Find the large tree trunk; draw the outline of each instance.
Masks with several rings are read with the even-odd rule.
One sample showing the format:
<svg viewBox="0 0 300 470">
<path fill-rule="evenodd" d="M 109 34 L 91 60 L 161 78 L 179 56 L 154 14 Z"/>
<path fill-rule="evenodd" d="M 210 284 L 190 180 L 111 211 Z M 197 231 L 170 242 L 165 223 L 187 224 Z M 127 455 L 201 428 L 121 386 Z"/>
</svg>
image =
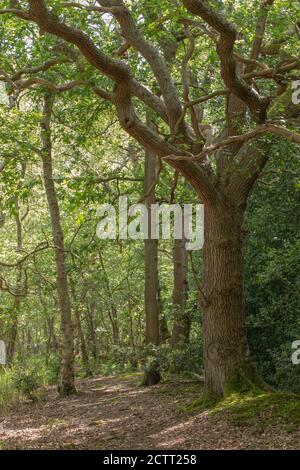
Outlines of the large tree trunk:
<svg viewBox="0 0 300 470">
<path fill-rule="evenodd" d="M 173 292 L 174 320 L 171 341 L 171 346 L 175 347 L 181 344 L 188 343 L 190 330 L 190 318 L 186 308 L 186 302 L 188 295 L 188 254 L 185 248 L 185 239 L 174 239 L 173 258 Z"/>
<path fill-rule="evenodd" d="M 57 282 L 57 289 L 61 321 L 61 332 L 62 336 L 61 347 L 61 360 L 60 381 L 58 389 L 61 396 L 65 396 L 76 392 L 74 381 L 74 344 L 72 318 L 71 312 L 70 295 L 68 282 L 63 232 L 61 223 L 59 207 L 53 178 L 52 159 L 51 128 L 50 126 L 53 98 L 50 94 L 46 94 L 42 120 L 41 121 L 41 135 L 43 146 L 42 160 L 43 166 L 43 175 L 46 194 L 50 214 L 52 231 L 55 251 Z"/>
<path fill-rule="evenodd" d="M 256 377 L 254 369 L 250 362 L 246 335 L 245 320 L 244 281 L 243 252 L 243 211 L 232 206 L 224 202 L 219 204 L 217 208 L 205 208 L 205 234 L 204 257 L 204 280 L 202 304 L 204 312 L 203 324 L 205 385 L 207 391 L 218 396 L 224 396 L 234 391 L 238 391 L 252 384 L 262 385 L 260 380 Z"/>
<path fill-rule="evenodd" d="M 157 174 L 157 158 L 155 154 L 147 151 L 145 155 L 145 170 L 144 185 L 145 203 L 148 209 L 148 239 L 145 240 L 145 284 L 144 295 L 145 303 L 146 325 L 146 345 L 159 345 L 159 290 L 158 263 L 158 240 L 151 239 L 151 215 L 150 206 L 156 202 L 155 193 L 155 189 Z M 146 385 L 152 385 L 157 384 L 160 380 L 160 375 L 158 371 L 151 368 L 151 370 L 146 370 L 143 383 Z"/>
</svg>

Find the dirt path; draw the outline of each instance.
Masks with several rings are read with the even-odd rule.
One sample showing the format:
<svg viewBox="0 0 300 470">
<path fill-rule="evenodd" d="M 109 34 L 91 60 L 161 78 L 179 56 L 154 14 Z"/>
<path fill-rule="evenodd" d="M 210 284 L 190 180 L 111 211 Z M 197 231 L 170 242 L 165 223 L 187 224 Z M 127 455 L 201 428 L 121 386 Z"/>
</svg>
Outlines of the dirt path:
<svg viewBox="0 0 300 470">
<path fill-rule="evenodd" d="M 7 449 L 218 449 L 300 449 L 300 433 L 286 433 L 279 429 L 258 435 L 247 429 L 236 427 L 221 419 L 217 419 L 204 412 L 182 413 L 180 409 L 195 399 L 199 393 L 199 385 L 192 383 L 164 383 L 151 388 L 140 387 L 140 376 L 123 376 L 114 377 L 100 377 L 79 382 L 78 387 L 80 393 L 76 396 L 64 399 L 57 398 L 54 389 L 50 390 L 47 402 L 24 405 L 17 410 L 0 417 L 0 449 Z"/>
</svg>

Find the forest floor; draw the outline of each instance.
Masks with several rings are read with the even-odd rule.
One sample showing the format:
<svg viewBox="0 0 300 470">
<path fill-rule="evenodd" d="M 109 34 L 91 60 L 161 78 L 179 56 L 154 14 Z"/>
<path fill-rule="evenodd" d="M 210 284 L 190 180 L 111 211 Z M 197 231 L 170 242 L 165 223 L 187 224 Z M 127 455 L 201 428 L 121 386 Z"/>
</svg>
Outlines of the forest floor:
<svg viewBox="0 0 300 470">
<path fill-rule="evenodd" d="M 244 449 L 300 449 L 300 426 L 287 429 L 278 420 L 265 428 L 257 427 L 257 423 L 261 422 L 261 414 L 262 410 L 252 413 L 250 421 L 241 420 L 233 423 L 228 417 L 228 413 L 213 413 L 199 409 L 187 411 L 188 405 L 199 397 L 200 383 L 182 381 L 168 381 L 149 388 L 140 386 L 141 376 L 137 374 L 125 374 L 112 377 L 99 377 L 78 381 L 79 394 L 66 398 L 58 398 L 54 386 L 49 389 L 47 398 L 44 402 L 22 404 L 18 408 L 0 415 L 0 449 L 150 449 L 227 449 L 231 450 Z"/>
</svg>

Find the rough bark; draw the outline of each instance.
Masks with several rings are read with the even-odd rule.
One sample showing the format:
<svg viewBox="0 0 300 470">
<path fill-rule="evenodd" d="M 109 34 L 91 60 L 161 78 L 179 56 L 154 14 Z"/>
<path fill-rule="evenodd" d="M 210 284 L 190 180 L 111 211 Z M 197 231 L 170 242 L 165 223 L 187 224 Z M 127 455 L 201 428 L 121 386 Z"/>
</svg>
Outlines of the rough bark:
<svg viewBox="0 0 300 470">
<path fill-rule="evenodd" d="M 53 179 L 52 156 L 51 127 L 51 116 L 54 97 L 50 94 L 45 94 L 44 108 L 41 123 L 41 137 L 43 146 L 42 153 L 43 175 L 45 189 L 50 215 L 52 232 L 55 250 L 57 285 L 57 290 L 61 321 L 61 361 L 60 380 L 58 388 L 60 395 L 65 396 L 76 392 L 74 380 L 74 344 L 69 285 L 68 283 L 64 240 L 60 214 L 56 191 Z"/>
<path fill-rule="evenodd" d="M 203 273 L 204 280 L 202 305 L 204 312 L 203 322 L 205 386 L 208 392 L 218 396 L 223 396 L 234 390 L 239 391 L 245 387 L 250 388 L 257 385 L 263 386 L 262 382 L 257 377 L 250 360 L 246 334 L 245 317 L 244 282 L 243 249 L 243 224 L 244 210 L 233 206 L 224 199 L 212 210 L 206 210 L 205 219 L 204 273 Z"/>
</svg>

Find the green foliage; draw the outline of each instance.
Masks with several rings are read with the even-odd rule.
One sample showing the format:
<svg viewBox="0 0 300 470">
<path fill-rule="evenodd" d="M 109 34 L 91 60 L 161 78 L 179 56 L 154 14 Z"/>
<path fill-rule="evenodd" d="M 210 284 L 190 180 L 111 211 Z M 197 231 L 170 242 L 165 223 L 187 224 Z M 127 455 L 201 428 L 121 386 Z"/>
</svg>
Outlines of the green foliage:
<svg viewBox="0 0 300 470">
<path fill-rule="evenodd" d="M 128 137 L 119 126 L 111 103 L 94 96 L 90 87 L 78 87 L 56 96 L 52 121 L 54 178 L 62 221 L 66 250 L 68 276 L 75 286 L 72 301 L 73 311 L 79 301 L 82 328 L 92 369 L 103 374 L 114 374 L 141 366 L 146 370 L 158 370 L 163 374 L 202 375 L 202 346 L 197 285 L 201 275 L 201 253 L 193 254 L 195 272 L 189 272 L 190 295 L 186 306 L 192 322 L 191 343 L 172 350 L 167 344 L 156 347 L 144 347 L 145 318 L 142 293 L 144 288 L 144 254 L 143 243 L 118 240 L 104 243 L 95 236 L 98 205 L 105 202 L 114 204 L 120 194 L 127 194 L 130 204 L 140 200 L 143 192 L 143 164 L 144 150 Z M 17 279 L 14 263 L 46 241 L 52 246 L 27 258 L 22 265 L 25 291 L 18 314 L 18 355 L 30 358 L 25 364 L 15 363 L 19 371 L 13 380 L 8 373 L 3 390 L 17 386 L 16 393 L 32 398 L 44 383 L 57 384 L 59 369 L 58 345 L 60 338 L 55 262 L 48 210 L 41 180 L 40 141 L 39 125 L 44 88 L 39 85 L 20 92 L 15 108 L 0 105 L 1 160 L 5 163 L 0 182 L 0 259 L 12 266 L 0 267 L 5 285 L 0 307 L 0 330 L 8 340 Z M 247 321 L 251 347 L 258 370 L 268 382 L 283 389 L 300 391 L 299 378 L 300 368 L 290 362 L 290 343 L 300 337 L 299 313 L 300 309 L 299 180 L 299 154 L 286 142 L 268 137 L 271 148 L 270 177 L 263 176 L 264 184 L 256 189 L 250 202 L 247 223 L 249 232 L 246 256 Z M 166 52 L 164 47 L 175 42 L 177 50 L 169 66 L 181 100 L 183 88 L 181 73 L 182 60 L 187 51 L 188 43 L 183 24 L 192 17 L 180 2 L 164 0 L 132 0 L 128 5 L 141 33 L 162 52 Z M 29 66 L 37 66 L 52 58 L 58 40 L 49 34 L 45 34 L 34 24 L 9 15 L 0 15 L 1 68 L 9 74 Z M 219 57 L 211 34 L 195 33 L 195 49 L 189 63 L 190 74 L 198 81 L 189 90 L 191 100 L 225 87 L 221 78 Z M 114 55 L 120 44 L 119 30 L 112 18 L 108 21 L 101 15 L 74 8 L 64 9 L 60 1 L 53 0 L 46 3 L 69 24 L 83 29 L 101 50 Z M 271 9 L 266 27 L 265 45 L 290 35 L 290 41 L 284 41 L 279 57 L 261 56 L 267 67 L 276 67 L 284 58 L 284 54 L 295 55 L 297 34 L 290 34 L 295 19 L 299 16 L 299 2 L 278 0 Z M 249 57 L 261 2 L 249 0 L 242 1 L 210 1 L 210 5 L 221 13 L 225 9 L 228 20 L 236 23 L 239 33 L 235 48 L 236 53 Z M 58 85 L 73 80 L 85 80 L 104 89 L 112 90 L 111 81 L 85 61 L 62 60 L 60 64 L 33 75 Z M 160 298 L 162 314 L 170 331 L 173 323 L 172 286 L 172 243 L 162 240 L 159 245 Z M 139 53 L 131 47 L 121 59 L 127 63 L 135 77 L 156 94 L 159 90 L 149 65 Z M 214 123 L 215 136 L 223 134 L 225 96 L 217 96 L 196 109 L 203 118 L 203 123 Z M 168 201 L 174 178 L 173 170 L 164 164 L 156 188 L 157 200 Z M 179 177 L 174 202 L 189 203 L 197 200 L 192 188 Z M 283 113 L 291 98 L 289 89 L 272 107 L 268 115 L 284 121 Z M 22 219 L 23 253 L 16 253 L 16 225 L 17 205 Z M 162 138 L 168 142 L 170 131 L 152 109 L 151 116 Z M 260 80 L 260 93 L 275 95 L 276 81 Z M 91 308 L 94 331 L 100 346 L 100 358 L 97 357 L 87 313 Z M 138 118 L 145 121 L 145 108 L 141 101 L 133 97 Z M 68 54 L 60 53 L 55 57 L 64 59 L 76 56 L 76 47 L 69 44 Z M 77 343 L 76 371 L 81 378 L 83 368 Z M 196 33 L 199 26 L 196 22 L 189 30 Z M 114 337 L 114 321 L 118 327 L 118 338 Z M 0 1 L 1 8 L 5 8 L 8 2 Z M 213 169 L 216 162 L 211 155 Z M 25 72 L 21 79 L 29 78 Z"/>
<path fill-rule="evenodd" d="M 130 347 L 113 346 L 109 353 L 105 358 L 97 369 L 101 374 L 106 375 L 114 375 L 123 373 L 127 371 L 132 371 L 136 369 L 137 362 L 136 361 L 136 355 Z"/>
<path fill-rule="evenodd" d="M 203 368 L 202 351 L 202 346 L 200 338 L 190 343 L 183 345 L 179 348 L 174 349 L 170 347 L 167 350 L 166 362 L 165 371 L 171 374 L 175 374 L 188 377 L 193 376 L 201 376 Z"/>
<path fill-rule="evenodd" d="M 0 370 L 0 411 L 4 411 L 16 406 L 25 400 L 37 401 L 44 399 L 45 395 L 46 375 L 45 369 L 40 361 L 30 361 L 29 363 L 21 365 L 17 364 L 11 369 L 2 367 Z"/>
<path fill-rule="evenodd" d="M 123 373 L 129 373 L 142 369 L 151 372 L 159 372 L 166 377 L 170 375 L 174 375 L 182 377 L 197 377 L 201 376 L 203 367 L 202 362 L 202 348 L 201 341 L 197 339 L 186 345 L 182 345 L 176 349 L 172 348 L 167 344 L 156 346 L 150 345 L 141 347 L 138 351 L 133 351 L 131 347 L 126 347 L 114 346 L 106 357 L 102 359 L 100 365 L 95 365 L 95 372 L 105 375 L 115 375 Z"/>
<path fill-rule="evenodd" d="M 299 177 L 299 154 L 287 143 L 277 142 L 272 149 L 272 159 L 265 171 L 266 175 L 262 177 L 265 184 L 259 184 L 252 195 L 249 206 L 247 220 L 246 283 L 248 336 L 250 341 L 250 348 L 259 372 L 268 383 L 283 390 L 299 392 L 300 388 L 299 376 L 300 372 L 300 366 L 294 365 L 291 360 L 292 351 L 291 346 L 292 342 L 300 338 L 300 325 L 299 321 L 300 301 L 300 215 L 299 210 L 300 192 L 298 187 Z"/>
<path fill-rule="evenodd" d="M 189 344 L 183 344 L 177 348 L 172 348 L 169 344 L 160 345 L 159 347 L 149 346 L 143 349 L 141 362 L 145 371 L 157 371 L 166 376 L 174 374 L 183 377 L 193 377 L 201 375 L 203 366 L 202 361 L 202 353 L 201 340 L 197 339 Z"/>
<path fill-rule="evenodd" d="M 21 400 L 22 402 L 23 397 L 22 393 L 16 388 L 14 380 L 14 371 L 9 369 L 1 368 L 0 366 L 0 412 L 8 409 L 17 405 Z"/>
<path fill-rule="evenodd" d="M 34 401 L 37 399 L 37 393 L 41 385 L 40 378 L 36 373 L 27 369 L 26 370 L 18 369 L 18 373 L 14 377 L 14 382 L 16 389 L 26 397 Z"/>
<path fill-rule="evenodd" d="M 13 378 L 13 383 L 17 391 L 24 396 L 24 397 L 33 401 L 37 401 L 43 399 L 45 396 L 46 376 L 46 372 L 45 368 L 39 360 L 32 360 L 25 364 L 14 367 Z"/>
<path fill-rule="evenodd" d="M 60 368 L 60 359 L 58 354 L 52 353 L 51 353 L 47 359 L 47 365 L 45 365 L 46 373 L 46 382 L 51 385 L 54 385 L 58 383 Z"/>
</svg>

